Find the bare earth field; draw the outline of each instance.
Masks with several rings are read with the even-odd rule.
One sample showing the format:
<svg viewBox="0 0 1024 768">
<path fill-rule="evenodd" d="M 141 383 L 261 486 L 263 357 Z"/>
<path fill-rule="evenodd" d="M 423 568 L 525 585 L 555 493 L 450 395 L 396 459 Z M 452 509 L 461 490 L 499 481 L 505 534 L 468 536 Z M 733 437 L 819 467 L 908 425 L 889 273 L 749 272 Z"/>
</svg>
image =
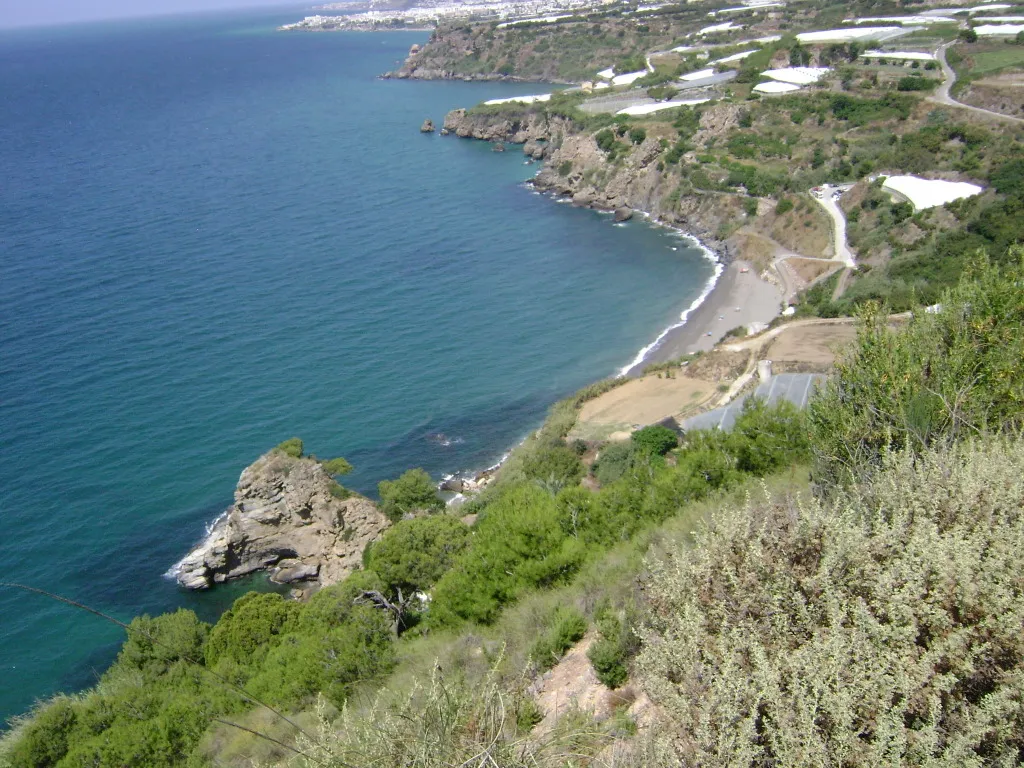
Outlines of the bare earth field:
<svg viewBox="0 0 1024 768">
<path fill-rule="evenodd" d="M 786 264 L 807 284 L 813 283 L 816 280 L 826 274 L 829 273 L 842 266 L 839 262 L 819 259 L 799 258 L 792 257 L 786 260 Z"/>
<path fill-rule="evenodd" d="M 569 437 L 593 441 L 625 439 L 636 427 L 656 423 L 668 417 L 689 417 L 714 405 L 721 398 L 721 390 L 745 374 L 750 374 L 757 360 L 767 359 L 773 362 L 773 372 L 830 372 L 838 352 L 856 339 L 856 324 L 850 319 L 832 320 L 799 320 L 773 329 L 760 337 L 725 344 L 672 372 L 675 378 L 668 378 L 666 374 L 652 374 L 635 379 L 585 404 Z"/>
<path fill-rule="evenodd" d="M 837 349 L 853 341 L 856 337 L 856 327 L 852 324 L 794 326 L 788 329 L 773 340 L 761 354 L 760 358 L 773 360 L 773 372 L 801 371 L 799 372 L 826 372 L 834 363 Z"/>
<path fill-rule="evenodd" d="M 1015 72 L 996 75 L 972 82 L 965 93 L 961 97 L 964 102 L 976 106 L 1012 116 L 1021 116 L 1024 112 L 1024 73 Z"/>
<path fill-rule="evenodd" d="M 710 382 L 678 375 L 674 379 L 656 375 L 649 375 L 631 381 L 585 404 L 574 428 L 570 433 L 570 439 L 600 440 L 612 438 L 617 433 L 630 433 L 638 425 L 647 425 L 688 410 L 694 409 L 716 392 L 716 385 Z"/>
</svg>

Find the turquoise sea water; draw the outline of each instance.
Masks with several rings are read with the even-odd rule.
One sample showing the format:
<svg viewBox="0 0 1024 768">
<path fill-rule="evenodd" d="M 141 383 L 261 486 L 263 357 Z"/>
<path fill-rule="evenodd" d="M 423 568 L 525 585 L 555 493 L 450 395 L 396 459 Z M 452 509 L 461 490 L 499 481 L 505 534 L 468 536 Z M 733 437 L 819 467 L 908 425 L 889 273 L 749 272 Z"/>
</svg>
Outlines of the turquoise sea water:
<svg viewBox="0 0 1024 768">
<path fill-rule="evenodd" d="M 419 134 L 421 120 L 488 98 L 537 91 L 536 85 L 378 81 L 425 33 L 279 35 L 272 28 L 298 16 L 261 13 L 0 33 L 0 579 L 28 583 L 79 599 L 122 619 L 188 605 L 212 619 L 244 586 L 187 594 L 163 575 L 229 502 L 240 470 L 264 450 L 295 434 L 320 456 L 344 455 L 358 468 L 347 483 L 370 494 L 378 481 L 417 465 L 439 474 L 489 465 L 537 424 L 552 401 L 624 366 L 703 291 L 714 266 L 677 236 L 636 222 L 615 227 L 607 217 L 557 204 L 522 185 L 535 170 L 518 152 L 492 153 L 486 144 Z M 94 682 L 121 643 L 119 629 L 41 598 L 0 590 L 0 721 L 56 690 L 72 690 Z M 436 432 L 453 439 L 446 447 L 430 437 Z"/>
</svg>

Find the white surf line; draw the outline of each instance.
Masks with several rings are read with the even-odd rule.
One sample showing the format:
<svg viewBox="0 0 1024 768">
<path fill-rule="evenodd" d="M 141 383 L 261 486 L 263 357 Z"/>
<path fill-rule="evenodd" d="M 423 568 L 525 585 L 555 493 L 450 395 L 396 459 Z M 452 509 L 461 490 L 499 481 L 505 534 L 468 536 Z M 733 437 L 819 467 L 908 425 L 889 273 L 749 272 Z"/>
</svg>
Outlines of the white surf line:
<svg viewBox="0 0 1024 768">
<path fill-rule="evenodd" d="M 628 372 L 642 363 L 650 352 L 656 348 L 671 332 L 685 325 L 692 314 L 704 303 L 715 287 L 724 271 L 725 267 L 716 254 L 695 236 L 680 229 L 666 224 L 655 222 L 678 233 L 682 236 L 692 241 L 705 258 L 712 262 L 715 266 L 713 274 L 701 293 L 681 315 L 679 321 L 665 328 L 652 342 L 641 349 L 630 363 L 621 369 L 617 374 L 618 378 L 626 376 Z M 649 219 L 651 215 L 644 213 L 645 217 Z"/>
</svg>

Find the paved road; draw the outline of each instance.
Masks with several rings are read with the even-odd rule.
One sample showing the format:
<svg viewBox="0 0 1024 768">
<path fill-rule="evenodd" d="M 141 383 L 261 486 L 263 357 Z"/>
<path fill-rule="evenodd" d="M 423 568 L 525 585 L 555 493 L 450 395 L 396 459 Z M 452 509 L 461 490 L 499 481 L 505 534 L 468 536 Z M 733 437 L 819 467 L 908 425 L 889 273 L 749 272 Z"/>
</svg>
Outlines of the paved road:
<svg viewBox="0 0 1024 768">
<path fill-rule="evenodd" d="M 935 51 L 944 76 L 944 81 L 932 96 L 928 96 L 928 100 L 945 105 L 967 110 L 984 115 L 1019 123 L 1024 123 L 1024 119 L 995 112 L 956 101 L 949 95 L 956 78 L 955 73 L 946 60 L 945 55 L 946 49 L 954 43 L 945 43 Z"/>
<path fill-rule="evenodd" d="M 833 223 L 832 229 L 833 233 L 834 260 L 842 261 L 847 267 L 852 268 L 856 267 L 856 262 L 853 254 L 848 245 L 846 235 L 846 219 L 836 200 L 833 199 L 833 192 L 837 190 L 845 191 L 850 185 L 842 185 L 836 186 L 822 185 L 823 193 L 821 197 L 812 195 L 817 202 L 824 208 L 831 218 Z"/>
</svg>

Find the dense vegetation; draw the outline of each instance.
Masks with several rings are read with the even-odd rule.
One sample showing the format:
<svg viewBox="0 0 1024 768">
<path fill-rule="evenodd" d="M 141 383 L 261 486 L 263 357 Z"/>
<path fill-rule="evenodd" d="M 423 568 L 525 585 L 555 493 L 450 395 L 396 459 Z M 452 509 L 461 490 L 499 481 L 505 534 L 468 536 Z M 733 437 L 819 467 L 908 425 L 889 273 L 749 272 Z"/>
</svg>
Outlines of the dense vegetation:
<svg viewBox="0 0 1024 768">
<path fill-rule="evenodd" d="M 668 464 L 663 456 L 675 442 L 675 434 L 659 428 L 639 433 L 632 446 L 629 470 L 597 494 L 577 486 L 584 469 L 576 453 L 554 439 L 530 444 L 521 459 L 522 479 L 503 482 L 481 509 L 473 529 L 443 513 L 402 520 L 367 551 L 366 568 L 336 586 L 323 589 L 305 604 L 286 601 L 280 595 L 251 593 L 239 599 L 211 629 L 186 610 L 153 619 L 144 616 L 132 622 L 123 651 L 97 688 L 77 698 L 60 698 L 49 704 L 15 734 L 8 757 L 12 766 L 76 766 L 93 765 L 156 766 L 184 765 L 213 719 L 243 713 L 257 702 L 290 711 L 312 704 L 319 692 L 336 707 L 345 703 L 352 689 L 390 671 L 402 644 L 434 631 L 497 621 L 503 608 L 529 592 L 569 583 L 586 563 L 644 527 L 666 520 L 684 505 L 806 456 L 801 415 L 789 409 L 773 412 L 753 403 L 730 434 L 693 434 Z M 550 666 L 587 627 L 582 616 L 555 611 L 545 621 L 547 632 L 532 648 L 537 666 Z M 631 643 L 609 628 L 598 652 L 603 675 L 611 682 L 620 681 Z M 365 594 L 375 591 L 400 606 L 401 617 L 379 608 Z M 431 590 L 430 605 L 409 597 L 421 590 Z"/>
</svg>

